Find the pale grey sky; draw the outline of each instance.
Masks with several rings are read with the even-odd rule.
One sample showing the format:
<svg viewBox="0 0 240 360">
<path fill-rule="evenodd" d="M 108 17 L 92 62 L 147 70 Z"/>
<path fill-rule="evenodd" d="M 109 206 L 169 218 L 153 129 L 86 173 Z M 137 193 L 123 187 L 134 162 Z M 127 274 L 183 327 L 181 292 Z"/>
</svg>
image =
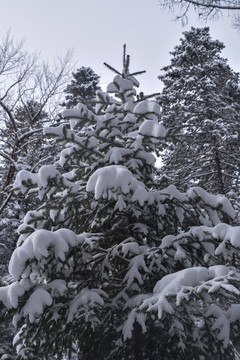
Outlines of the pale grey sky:
<svg viewBox="0 0 240 360">
<path fill-rule="evenodd" d="M 173 22 L 174 14 L 162 9 L 159 5 L 158 0 L 0 0 L 0 36 L 3 37 L 7 30 L 11 28 L 12 35 L 17 40 L 25 39 L 25 48 L 30 51 L 41 51 L 42 57 L 51 61 L 55 54 L 64 54 L 67 48 L 72 48 L 74 52 L 74 59 L 76 67 L 85 66 L 91 66 L 95 72 L 101 75 L 101 80 L 103 87 L 112 79 L 113 74 L 102 65 L 104 61 L 121 70 L 122 52 L 123 43 L 127 43 L 127 52 L 131 57 L 131 71 L 147 70 L 147 74 L 140 77 L 141 89 L 146 93 L 160 91 L 160 82 L 157 78 L 161 68 L 169 63 L 169 53 L 179 42 L 182 32 L 193 26 L 210 26 L 212 37 L 223 41 L 227 47 L 222 55 L 228 58 L 230 66 L 236 71 L 240 71 L 240 33 L 232 27 L 230 19 L 221 19 L 217 22 L 201 23 L 196 21 L 196 14 L 192 14 L 188 26 L 182 27 L 181 22 Z"/>
</svg>

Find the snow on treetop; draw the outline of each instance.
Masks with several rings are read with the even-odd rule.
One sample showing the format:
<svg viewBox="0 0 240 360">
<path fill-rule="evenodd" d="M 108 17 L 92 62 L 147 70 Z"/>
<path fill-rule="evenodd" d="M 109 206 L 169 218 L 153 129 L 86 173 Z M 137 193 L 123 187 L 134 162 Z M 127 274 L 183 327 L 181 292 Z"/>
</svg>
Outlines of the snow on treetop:
<svg viewBox="0 0 240 360">
<path fill-rule="evenodd" d="M 140 205 L 143 205 L 144 201 L 148 200 L 148 193 L 143 183 L 135 179 L 133 175 L 126 167 L 119 165 L 111 165 L 99 169 L 94 172 L 89 179 L 87 183 L 87 191 L 91 192 L 92 190 L 95 194 L 95 199 L 99 199 L 101 196 L 107 198 L 109 189 L 115 191 L 120 190 L 123 194 L 127 194 L 131 191 L 133 192 L 132 201 L 138 201 Z"/>
<path fill-rule="evenodd" d="M 133 110 L 133 113 L 136 114 L 145 114 L 152 113 L 158 115 L 160 114 L 160 107 L 158 103 L 151 101 L 147 100 L 143 100 L 137 104 Z"/>
<path fill-rule="evenodd" d="M 109 92 L 118 93 L 118 92 L 122 93 L 128 90 L 132 90 L 134 85 L 132 81 L 125 78 L 123 78 L 119 75 L 116 75 L 113 80 L 113 82 L 108 85 L 107 88 L 107 92 Z"/>
</svg>

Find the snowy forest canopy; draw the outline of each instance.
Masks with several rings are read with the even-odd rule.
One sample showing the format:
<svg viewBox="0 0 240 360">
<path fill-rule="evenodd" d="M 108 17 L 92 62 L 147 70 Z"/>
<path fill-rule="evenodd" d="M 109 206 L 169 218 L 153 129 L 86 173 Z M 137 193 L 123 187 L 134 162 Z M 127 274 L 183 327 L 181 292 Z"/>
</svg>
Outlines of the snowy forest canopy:
<svg viewBox="0 0 240 360">
<path fill-rule="evenodd" d="M 14 87 L 3 87 L 0 102 L 3 127 L 0 134 L 1 177 L 0 210 L 0 248 L 2 259 L 13 248 L 7 274 L 4 262 L 1 269 L 0 306 L 0 359 L 99 359 L 172 360 L 239 359 L 240 301 L 240 282 L 239 259 L 240 239 L 239 214 L 239 153 L 240 99 L 239 74 L 233 71 L 221 54 L 224 45 L 220 41 L 212 39 L 208 28 L 192 29 L 186 32 L 172 52 L 170 65 L 164 67 L 159 78 L 165 84 L 161 93 L 148 96 L 138 91 L 141 72 L 131 72 L 129 56 L 124 45 L 122 72 L 106 64 L 115 76 L 104 93 L 99 86 L 99 76 L 89 67 L 78 68 L 68 86 L 65 81 L 68 71 L 68 60 L 62 61 L 58 72 L 49 72 L 36 80 L 48 81 L 44 93 L 45 97 L 35 97 L 39 89 L 25 98 L 25 81 L 16 61 L 13 66 L 23 90 L 15 92 L 16 102 L 8 94 Z M 65 95 L 59 116 L 59 107 L 50 115 L 46 105 L 59 93 Z M 0 75 L 4 77 L 14 56 L 14 43 L 9 49 L 7 40 L 3 49 L 8 62 Z M 156 167 L 156 157 L 162 156 L 161 168 Z M 54 78 L 55 88 L 48 92 Z M 9 341 L 13 335 L 13 348 Z"/>
</svg>

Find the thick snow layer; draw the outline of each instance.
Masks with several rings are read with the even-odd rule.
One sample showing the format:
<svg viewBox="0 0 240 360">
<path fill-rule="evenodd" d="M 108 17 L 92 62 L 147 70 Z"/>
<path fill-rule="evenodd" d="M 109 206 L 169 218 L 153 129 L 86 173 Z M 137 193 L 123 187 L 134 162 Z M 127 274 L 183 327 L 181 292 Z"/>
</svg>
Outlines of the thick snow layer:
<svg viewBox="0 0 240 360">
<path fill-rule="evenodd" d="M 13 308 L 17 308 L 18 304 L 18 298 L 23 295 L 24 295 L 25 291 L 25 290 L 24 286 L 20 283 L 19 283 L 16 282 L 4 287 L 0 287 L 0 300 L 8 309 Z"/>
<path fill-rule="evenodd" d="M 51 165 L 43 165 L 39 170 L 37 174 L 25 170 L 21 170 L 17 175 L 15 181 L 12 188 L 16 191 L 20 191 L 24 194 L 29 190 L 29 186 L 31 185 L 38 188 L 38 193 L 40 198 L 46 194 L 45 189 L 49 187 L 49 182 L 54 181 L 52 182 L 58 183 L 61 187 L 62 185 L 67 188 L 71 188 L 72 191 L 78 191 L 79 188 L 80 187 L 73 182 L 69 181 L 66 177 L 62 176 L 60 172 Z M 56 188 L 51 184 L 50 188 L 47 194 L 48 197 Z"/>
<path fill-rule="evenodd" d="M 152 113 L 158 115 L 160 114 L 160 107 L 158 103 L 152 101 L 146 100 L 142 100 L 144 101 L 139 102 L 135 107 L 133 111 L 134 114 L 144 115 L 150 113 Z"/>
<path fill-rule="evenodd" d="M 148 193 L 143 183 L 135 179 L 133 175 L 126 167 L 119 165 L 111 165 L 99 169 L 94 172 L 89 179 L 87 183 L 87 191 L 95 193 L 95 199 L 99 199 L 101 197 L 107 198 L 109 190 L 116 192 L 120 190 L 122 194 L 127 194 L 133 192 L 131 199 L 133 202 L 137 200 L 141 206 L 144 202 L 148 200 Z"/>
<path fill-rule="evenodd" d="M 229 320 L 231 323 L 237 321 L 239 321 L 240 319 L 240 304 L 233 304 L 227 311 L 227 316 Z"/>
<path fill-rule="evenodd" d="M 87 118 L 92 120 L 96 118 L 96 115 L 91 111 L 87 108 L 87 106 L 81 103 L 79 103 L 75 108 L 71 109 L 67 109 L 61 112 L 61 116 L 64 118 L 75 118 L 79 119 L 79 120 L 84 118 L 86 121 L 86 117 Z"/>
<path fill-rule="evenodd" d="M 17 173 L 16 178 L 13 185 L 13 189 L 19 190 L 24 194 L 28 191 L 28 187 L 24 185 L 37 185 L 38 183 L 38 175 L 36 174 L 30 173 L 30 172 L 26 170 L 22 170 Z"/>
<path fill-rule="evenodd" d="M 113 80 L 113 82 L 109 84 L 107 88 L 107 92 L 109 92 L 118 93 L 118 92 L 122 93 L 133 89 L 133 82 L 130 80 L 123 78 L 119 75 L 116 75 Z"/>
<path fill-rule="evenodd" d="M 143 301 L 142 305 L 140 306 L 140 310 L 145 308 L 149 311 L 155 310 L 158 311 L 158 317 L 161 319 L 163 312 L 174 314 L 174 309 L 166 297 L 171 296 L 177 296 L 179 292 L 184 293 L 183 289 L 185 288 L 189 291 L 203 284 L 216 277 L 225 276 L 232 272 L 232 270 L 226 266 L 219 265 L 217 266 L 213 266 L 209 268 L 201 267 L 194 267 L 185 269 L 165 276 L 159 281 L 158 281 L 153 290 L 153 295 Z M 177 306 L 181 300 L 182 299 L 178 299 Z M 212 290 L 210 285 L 208 286 L 210 287 L 209 291 Z"/>
<path fill-rule="evenodd" d="M 30 323 L 32 323 L 35 321 L 35 317 L 42 314 L 44 310 L 44 306 L 50 306 L 52 303 L 52 298 L 48 291 L 47 291 L 42 288 L 37 288 L 30 296 L 27 301 L 23 308 L 23 314 L 26 318 L 28 315 Z"/>
<path fill-rule="evenodd" d="M 209 193 L 200 187 L 191 187 L 187 192 L 187 196 L 191 199 L 201 199 L 207 204 L 212 207 L 216 208 L 221 207 L 223 211 L 227 213 L 231 218 L 235 218 L 235 212 L 229 201 L 226 197 L 219 195 L 214 195 Z"/>
<path fill-rule="evenodd" d="M 162 138 L 166 136 L 166 131 L 164 127 L 160 124 L 159 124 L 152 120 L 145 120 L 141 125 L 139 129 L 139 132 L 141 135 L 154 137 L 157 138 L 161 137 Z"/>
<path fill-rule="evenodd" d="M 50 165 L 46 165 L 41 167 L 38 173 L 38 180 L 39 185 L 43 187 L 47 187 L 48 185 L 49 180 L 52 179 L 59 177 L 60 175 L 59 171 L 52 166 Z"/>
<path fill-rule="evenodd" d="M 65 253 L 69 250 L 69 246 L 75 246 L 80 240 L 79 236 L 78 236 L 70 230 L 66 229 L 60 229 L 54 232 L 42 229 L 41 230 L 37 230 L 28 237 L 21 246 L 17 247 L 14 251 L 10 260 L 9 267 L 9 273 L 18 281 L 22 273 L 25 268 L 26 262 L 30 259 L 36 258 L 38 260 L 49 255 L 50 249 L 52 248 L 56 258 L 58 258 L 63 261 L 65 260 Z"/>
</svg>

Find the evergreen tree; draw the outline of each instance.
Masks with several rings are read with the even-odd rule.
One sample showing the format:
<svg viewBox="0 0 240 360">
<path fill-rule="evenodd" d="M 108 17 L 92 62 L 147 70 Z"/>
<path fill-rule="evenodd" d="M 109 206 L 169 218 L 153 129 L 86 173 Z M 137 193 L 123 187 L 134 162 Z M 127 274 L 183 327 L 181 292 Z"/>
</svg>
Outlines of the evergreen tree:
<svg viewBox="0 0 240 360">
<path fill-rule="evenodd" d="M 68 108 L 74 107 L 80 102 L 86 101 L 90 102 L 96 95 L 96 91 L 100 89 L 99 82 L 100 76 L 95 73 L 90 67 L 86 67 L 82 66 L 81 68 L 77 69 L 77 71 L 72 73 L 73 79 L 69 85 L 68 84 L 64 91 L 67 95 L 66 96 L 66 101 L 62 105 Z"/>
<path fill-rule="evenodd" d="M 164 171 L 173 183 L 185 190 L 190 185 L 198 185 L 211 192 L 225 194 L 234 191 L 239 195 L 239 158 L 240 100 L 239 74 L 235 73 L 229 66 L 226 59 L 222 58 L 220 54 L 224 46 L 220 41 L 210 39 L 209 28 L 205 27 L 201 29 L 195 28 L 183 33 L 184 37 L 180 41 L 180 45 L 176 46 L 173 52 L 170 65 L 163 68 L 164 74 L 158 77 L 163 81 L 164 85 L 159 101 L 162 108 L 161 115 L 163 123 L 169 130 L 170 137 L 168 149 L 163 160 Z"/>
<path fill-rule="evenodd" d="M 68 164 L 70 171 L 62 173 L 52 166 L 43 166 L 35 175 L 23 169 L 18 173 L 15 183 L 15 189 L 25 194 L 36 192 L 42 203 L 38 209 L 28 212 L 20 229 L 21 235 L 9 265 L 12 280 L 11 284 L 0 288 L 0 300 L 18 328 L 18 335 L 14 338 L 18 353 L 31 352 L 31 359 L 37 354 L 41 359 L 62 359 L 64 355 L 69 359 L 94 360 L 155 359 L 168 360 L 237 359 L 233 338 L 239 334 L 239 317 L 240 273 L 230 263 L 233 253 L 238 257 L 240 245 L 240 228 L 221 223 L 223 217 L 233 217 L 233 211 L 226 197 L 211 195 L 199 187 L 191 188 L 185 193 L 181 193 L 172 185 L 163 189 L 156 189 L 154 152 L 164 146 L 165 129 L 159 122 L 160 106 L 154 101 L 138 98 L 135 89 L 139 84 L 135 77 L 139 73 L 129 74 L 129 57 L 124 52 L 122 74 L 114 69 L 116 75 L 107 88 L 108 94 L 98 90 L 95 111 L 89 110 L 86 105 L 80 104 L 75 108 L 63 111 L 62 116 L 66 124 L 58 127 L 46 128 L 44 133 L 66 143 L 60 157 L 60 165 Z"/>
</svg>

